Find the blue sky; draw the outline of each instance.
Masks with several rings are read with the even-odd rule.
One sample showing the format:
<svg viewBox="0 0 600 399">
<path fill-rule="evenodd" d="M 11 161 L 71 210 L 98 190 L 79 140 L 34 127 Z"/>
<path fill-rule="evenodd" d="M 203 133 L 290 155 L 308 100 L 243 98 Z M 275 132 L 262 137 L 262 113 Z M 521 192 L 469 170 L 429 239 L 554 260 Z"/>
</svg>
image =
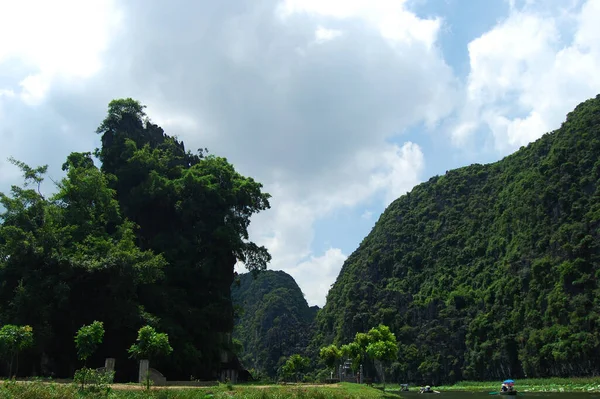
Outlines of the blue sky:
<svg viewBox="0 0 600 399">
<path fill-rule="evenodd" d="M 390 202 L 432 176 L 460 166 L 495 161 L 559 126 L 573 106 L 600 93 L 600 29 L 600 1 L 588 0 L 236 0 L 217 2 L 211 0 L 131 1 L 25 0 L 0 4 L 0 152 L 0 192 L 20 181 L 17 170 L 5 161 L 11 155 L 32 165 L 50 164 L 49 174 L 54 180 L 61 177 L 60 165 L 71 151 L 90 151 L 100 143 L 94 133 L 111 99 L 132 96 L 148 106 L 148 115 L 169 133 L 183 139 L 190 149 L 206 147 L 213 153 L 227 157 L 240 172 L 257 178 L 273 196 L 272 209 L 252 219 L 251 239 L 268 247 L 274 258 L 269 268 L 288 271 L 299 283 L 309 303 L 321 306 L 345 259 L 355 249 Z"/>
</svg>

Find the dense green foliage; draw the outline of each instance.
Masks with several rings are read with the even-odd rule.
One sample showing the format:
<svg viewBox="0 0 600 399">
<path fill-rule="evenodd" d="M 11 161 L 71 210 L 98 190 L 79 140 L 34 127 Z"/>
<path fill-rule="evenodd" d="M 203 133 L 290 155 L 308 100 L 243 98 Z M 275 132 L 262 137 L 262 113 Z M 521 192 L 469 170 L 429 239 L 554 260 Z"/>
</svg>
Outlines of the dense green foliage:
<svg viewBox="0 0 600 399">
<path fill-rule="evenodd" d="M 16 358 L 16 365 L 15 374 L 18 374 L 18 358 L 19 352 L 29 348 L 33 345 L 33 330 L 30 325 L 20 326 L 7 324 L 0 328 L 0 356 L 6 360 L 8 364 L 8 376 L 13 378 L 13 363 Z"/>
<path fill-rule="evenodd" d="M 135 378 L 135 364 L 127 358 L 127 349 L 135 339 L 137 330 L 144 325 L 150 325 L 168 333 L 175 352 L 160 364 L 167 378 L 214 378 L 220 369 L 222 352 L 232 357 L 230 335 L 233 328 L 233 310 L 230 294 L 234 264 L 240 259 L 249 270 L 263 270 L 270 258 L 265 248 L 248 241 L 248 226 L 251 215 L 269 207 L 268 194 L 261 192 L 261 184 L 238 174 L 227 160 L 200 152 L 196 155 L 186 152 L 183 143 L 167 135 L 146 117 L 140 104 L 130 98 L 110 102 L 107 117 L 99 127 L 103 146 L 95 153 L 103 163 L 101 169 L 97 168 L 90 153 L 72 153 L 62 167 L 67 176 L 57 183 L 57 193 L 47 198 L 39 190 L 47 166 L 34 168 L 14 160 L 24 173 L 24 187 L 13 186 L 10 195 L 0 194 L 0 323 L 30 324 L 35 332 L 35 342 L 28 368 L 44 375 L 72 376 L 77 362 L 71 339 L 81 325 L 97 320 L 104 323 L 107 338 L 90 361 L 101 363 L 104 357 L 116 357 L 119 371 L 130 370 L 123 378 Z"/>
<path fill-rule="evenodd" d="M 89 325 L 85 325 L 80 328 L 75 336 L 75 343 L 77 350 L 78 359 L 85 361 L 96 351 L 98 346 L 102 343 L 104 336 L 104 331 L 103 322 L 95 321 Z"/>
<path fill-rule="evenodd" d="M 312 325 L 318 308 L 308 306 L 303 294 L 294 279 L 283 271 L 266 271 L 259 274 L 256 278 L 250 273 L 241 274 L 236 282 L 232 286 L 232 297 L 234 304 L 238 310 L 238 315 L 233 335 L 242 343 L 241 359 L 244 366 L 249 369 L 253 369 L 258 375 L 266 375 L 272 378 L 276 377 L 278 371 L 288 357 L 296 353 L 303 354 L 313 331 Z"/>
<path fill-rule="evenodd" d="M 150 326 L 143 326 L 138 332 L 138 336 L 135 343 L 128 350 L 131 356 L 137 359 L 146 359 L 150 360 L 155 358 L 158 356 L 165 356 L 171 354 L 173 350 L 169 343 L 167 334 L 156 332 L 154 328 Z"/>
<path fill-rule="evenodd" d="M 396 380 L 435 384 L 463 379 L 500 379 L 514 377 L 597 375 L 600 370 L 600 289 L 598 285 L 600 253 L 600 100 L 600 96 L 578 105 L 559 129 L 494 164 L 469 166 L 432 178 L 393 202 L 382 215 L 371 232 L 347 260 L 318 317 L 318 332 L 314 340 L 319 346 L 346 342 L 356 334 L 380 323 L 390 326 L 399 340 L 399 361 L 392 365 L 390 372 Z"/>
<path fill-rule="evenodd" d="M 294 378 L 296 382 L 302 381 L 302 374 L 309 370 L 310 363 L 310 359 L 306 357 L 302 356 L 298 354 L 293 354 L 287 359 L 280 369 L 280 374 L 285 380 L 290 380 L 290 378 Z"/>
</svg>

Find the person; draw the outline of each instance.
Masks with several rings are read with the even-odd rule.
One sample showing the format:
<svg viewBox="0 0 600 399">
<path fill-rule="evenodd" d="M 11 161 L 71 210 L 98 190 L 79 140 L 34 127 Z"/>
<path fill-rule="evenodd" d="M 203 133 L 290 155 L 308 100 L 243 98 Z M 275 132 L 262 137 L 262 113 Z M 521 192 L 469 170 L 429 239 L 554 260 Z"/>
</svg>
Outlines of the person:
<svg viewBox="0 0 600 399">
<path fill-rule="evenodd" d="M 503 383 L 501 389 L 502 392 L 507 392 L 508 390 L 507 384 Z"/>
</svg>

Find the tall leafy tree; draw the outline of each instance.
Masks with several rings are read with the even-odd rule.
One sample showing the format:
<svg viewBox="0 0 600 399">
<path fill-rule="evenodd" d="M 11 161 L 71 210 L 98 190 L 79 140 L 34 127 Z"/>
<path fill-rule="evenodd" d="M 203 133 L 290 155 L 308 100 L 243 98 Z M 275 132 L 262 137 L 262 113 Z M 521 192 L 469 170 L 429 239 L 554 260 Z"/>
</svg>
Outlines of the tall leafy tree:
<svg viewBox="0 0 600 399">
<path fill-rule="evenodd" d="M 165 260 L 149 251 L 142 251 L 135 244 L 134 225 L 122 217 L 113 190 L 109 188 L 107 177 L 95 167 L 89 153 L 72 153 L 63 166 L 67 176 L 57 184 L 57 192 L 48 199 L 38 190 L 46 167 L 32 168 L 20 162 L 15 162 L 23 172 L 25 183 L 23 187 L 13 186 L 10 195 L 0 194 L 0 202 L 5 210 L 0 215 L 0 279 L 3 283 L 0 287 L 0 318 L 16 324 L 29 324 L 37 331 L 36 350 L 38 355 L 49 359 L 56 374 L 70 376 L 77 360 L 70 338 L 77 327 L 90 321 L 90 317 L 106 320 L 106 330 L 119 332 L 106 346 L 107 352 L 118 353 L 126 350 L 128 332 L 134 336 L 136 323 L 141 323 L 140 303 L 137 297 L 137 287 L 152 283 L 161 277 Z"/>
<path fill-rule="evenodd" d="M 23 326 L 12 325 L 8 324 L 0 328 L 0 351 L 6 358 L 9 365 L 8 370 L 8 376 L 12 378 L 13 364 L 16 358 L 15 376 L 18 375 L 19 361 L 19 353 L 25 349 L 29 348 L 34 344 L 33 335 L 33 330 L 31 326 L 27 325 Z"/>
<path fill-rule="evenodd" d="M 377 370 L 383 383 L 384 389 L 385 389 L 385 364 L 398 358 L 398 344 L 395 336 L 390 330 L 388 326 L 380 325 L 379 326 L 371 329 L 367 334 L 367 345 L 365 350 L 368 356 L 375 361 Z"/>
</svg>

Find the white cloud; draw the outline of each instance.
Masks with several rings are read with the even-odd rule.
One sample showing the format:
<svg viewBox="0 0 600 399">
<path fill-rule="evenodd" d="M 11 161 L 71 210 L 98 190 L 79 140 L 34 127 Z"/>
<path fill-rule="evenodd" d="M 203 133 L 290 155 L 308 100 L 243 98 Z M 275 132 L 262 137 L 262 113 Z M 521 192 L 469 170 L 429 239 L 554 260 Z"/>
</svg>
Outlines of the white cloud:
<svg viewBox="0 0 600 399">
<path fill-rule="evenodd" d="M 293 268 L 287 270 L 288 273 L 292 275 L 302 289 L 307 299 L 309 306 L 317 305 L 322 308 L 326 300 L 323 294 L 328 292 L 331 286 L 335 281 L 343 264 L 347 257 L 339 248 L 330 248 L 321 256 L 311 256 L 310 259 L 300 263 Z"/>
<path fill-rule="evenodd" d="M 424 163 L 421 147 L 410 142 L 402 146 L 386 144 L 386 139 L 423 120 L 430 126 L 452 111 L 456 91 L 453 74 L 433 45 L 437 34 L 437 21 L 418 19 L 395 2 L 375 2 L 369 10 L 366 2 L 356 2 L 357 9 L 335 10 L 341 3 L 330 2 L 306 3 L 282 17 L 272 1 L 240 1 L 238 6 L 204 1 L 201 12 L 188 4 L 183 12 L 177 5 L 148 7 L 140 2 L 124 10 L 124 24 L 129 32 L 111 51 L 112 56 L 127 59 L 129 68 L 115 71 L 119 82 L 148 105 L 148 113 L 171 123 L 169 133 L 178 135 L 190 148 L 207 147 L 214 153 L 227 156 L 242 173 L 251 175 L 265 183 L 265 190 L 273 194 L 272 209 L 254 218 L 251 227 L 251 238 L 268 247 L 273 256 L 272 269 L 295 270 L 303 290 L 309 289 L 305 282 L 321 280 L 320 271 L 307 267 L 305 273 L 297 265 L 320 254 L 312 252 L 315 222 L 342 207 L 355 207 L 378 195 L 387 204 L 419 181 Z M 322 303 L 327 292 L 312 292 L 306 298 L 312 303 Z M 324 45 L 314 45 L 321 26 L 321 38 L 332 38 Z M 393 20 L 401 29 L 395 32 L 384 24 Z M 144 41 L 131 45 L 129 37 L 144 37 Z M 139 14 L 138 6 L 144 8 L 144 19 L 130 17 Z"/>
<path fill-rule="evenodd" d="M 302 266 L 323 258 L 315 256 L 311 249 L 314 233 L 313 225 L 315 221 L 330 214 L 334 210 L 344 207 L 350 208 L 361 204 L 381 193 L 385 206 L 419 182 L 424 166 L 424 158 L 419 146 L 408 141 L 402 147 L 388 144 L 370 151 L 363 151 L 356 154 L 351 161 L 322 177 L 314 176 L 313 187 L 309 190 L 303 185 L 277 184 L 265 187 L 273 196 L 272 209 L 255 217 L 250 228 L 252 237 L 255 237 L 260 245 L 265 245 L 274 257 L 269 269 L 284 270 L 292 273 L 311 304 L 323 305 L 327 290 L 316 292 L 313 283 L 327 278 L 328 270 Z M 321 284 L 315 287 L 330 286 Z M 237 271 L 243 271 L 240 266 Z M 311 261 L 304 261 L 308 257 Z"/>
<path fill-rule="evenodd" d="M 9 61 L 17 60 L 25 67 L 16 71 L 16 76 L 22 89 L 21 95 L 24 101 L 33 105 L 39 104 L 47 93 L 53 79 L 59 74 L 72 78 L 87 78 L 98 72 L 102 66 L 101 53 L 107 47 L 110 34 L 114 29 L 120 15 L 114 6 L 113 1 L 92 0 L 83 2 L 75 0 L 38 1 L 32 0 L 0 2 L 0 65 Z"/>
<path fill-rule="evenodd" d="M 600 61 L 600 32 L 597 28 L 597 22 L 600 18 L 600 1 L 588 0 L 578 11 L 576 7 L 579 2 L 562 3 L 560 7 L 546 8 L 531 1 L 518 10 L 515 4 L 509 17 L 491 30 L 469 44 L 469 50 L 471 71 L 468 80 L 465 104 L 460 121 L 453 131 L 453 139 L 457 145 L 463 145 L 479 129 L 489 129 L 495 148 L 502 153 L 507 153 L 538 138 L 544 133 L 559 126 L 566 114 L 580 102 L 600 92 L 600 75 L 596 72 Z M 568 33 L 572 26 L 576 27 L 571 40 Z"/>
<path fill-rule="evenodd" d="M 440 25 L 440 19 L 421 19 L 405 8 L 406 0 L 285 0 L 280 5 L 278 9 L 279 16 L 284 19 L 299 13 L 303 13 L 342 19 L 359 18 L 369 23 L 379 31 L 382 36 L 393 41 L 403 42 L 405 44 L 415 43 L 424 44 L 427 48 L 431 48 L 436 40 Z"/>
<path fill-rule="evenodd" d="M 334 39 L 342 35 L 342 33 L 340 30 L 330 29 L 325 28 L 321 26 L 319 26 L 315 32 L 315 38 L 316 42 L 320 44 Z"/>
<path fill-rule="evenodd" d="M 373 216 L 373 212 L 367 209 L 361 214 L 361 218 L 365 219 L 366 220 L 371 220 L 372 216 Z"/>
</svg>

